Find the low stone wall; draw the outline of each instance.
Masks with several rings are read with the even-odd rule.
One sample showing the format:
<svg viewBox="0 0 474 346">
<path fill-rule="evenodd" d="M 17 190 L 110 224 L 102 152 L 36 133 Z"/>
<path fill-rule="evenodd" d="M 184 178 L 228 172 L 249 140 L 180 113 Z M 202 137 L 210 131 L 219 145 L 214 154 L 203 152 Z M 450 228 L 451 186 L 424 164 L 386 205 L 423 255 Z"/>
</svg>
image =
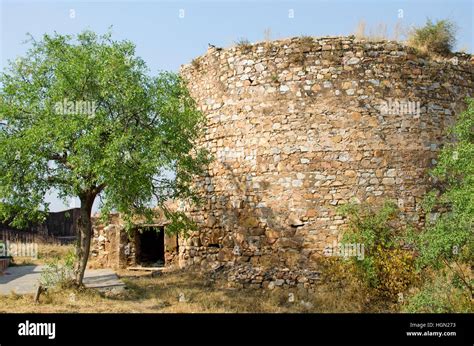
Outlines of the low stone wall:
<svg viewBox="0 0 474 346">
<path fill-rule="evenodd" d="M 264 288 L 273 289 L 278 287 L 283 288 L 295 287 L 309 289 L 319 282 L 320 278 L 320 272 L 315 270 L 291 268 L 267 268 L 259 266 L 254 266 L 249 263 L 241 263 L 243 264 L 229 265 L 219 267 L 212 271 L 211 277 L 215 279 L 219 278 L 228 281 L 230 286 L 241 288 Z"/>
</svg>

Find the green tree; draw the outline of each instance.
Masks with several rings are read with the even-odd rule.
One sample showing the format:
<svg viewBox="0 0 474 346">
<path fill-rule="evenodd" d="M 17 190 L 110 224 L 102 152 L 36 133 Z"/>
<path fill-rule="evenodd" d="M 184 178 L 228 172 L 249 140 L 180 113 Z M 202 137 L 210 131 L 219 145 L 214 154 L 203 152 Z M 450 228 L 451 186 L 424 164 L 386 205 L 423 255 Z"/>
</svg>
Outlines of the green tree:
<svg viewBox="0 0 474 346">
<path fill-rule="evenodd" d="M 112 210 L 121 212 L 129 221 L 133 215 L 145 215 L 151 218 L 153 206 L 164 207 L 164 200 L 177 197 L 194 202 L 198 199 L 191 185 L 193 174 L 199 174 L 208 160 L 206 151 L 196 148 L 195 142 L 202 134 L 204 117 L 197 109 L 182 80 L 175 73 L 162 72 L 152 78 L 143 60 L 135 56 L 135 47 L 130 41 L 114 41 L 109 33 L 100 36 L 88 30 L 76 36 L 44 35 L 40 41 L 30 40 L 31 46 L 25 56 L 13 62 L 1 73 L 0 115 L 0 185 L 0 217 L 7 219 L 13 215 L 12 224 L 18 225 L 29 219 L 38 217 L 49 208 L 44 198 L 48 191 L 56 190 L 61 198 L 79 197 L 81 204 L 78 225 L 79 230 L 74 270 L 76 284 L 81 285 L 88 258 L 92 231 L 91 212 L 95 199 L 100 196 L 102 212 L 106 214 Z M 183 215 L 166 211 L 166 215 L 183 225 Z M 163 172 L 174 171 L 173 175 Z"/>
</svg>

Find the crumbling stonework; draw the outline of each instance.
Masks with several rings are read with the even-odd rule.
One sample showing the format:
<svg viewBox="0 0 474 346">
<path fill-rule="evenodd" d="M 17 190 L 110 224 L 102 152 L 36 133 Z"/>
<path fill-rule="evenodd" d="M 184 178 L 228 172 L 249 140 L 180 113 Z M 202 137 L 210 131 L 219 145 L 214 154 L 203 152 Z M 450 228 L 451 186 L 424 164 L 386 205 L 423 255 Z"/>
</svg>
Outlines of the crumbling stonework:
<svg viewBox="0 0 474 346">
<path fill-rule="evenodd" d="M 426 172 L 435 162 L 440 147 L 446 139 L 446 130 L 465 106 L 464 99 L 474 94 L 474 59 L 469 55 L 457 54 L 448 59 L 422 56 L 414 50 L 394 42 L 368 42 L 350 37 L 328 37 L 319 39 L 299 38 L 222 49 L 212 48 L 203 56 L 182 68 L 181 73 L 188 83 L 191 94 L 208 119 L 205 135 L 199 144 L 209 150 L 215 159 L 205 175 L 196 180 L 196 185 L 205 198 L 205 203 L 198 207 L 185 207 L 185 211 L 198 223 L 199 230 L 188 237 L 166 238 L 166 265 L 178 262 L 180 267 L 209 271 L 216 277 L 224 276 L 232 283 L 243 286 L 272 288 L 290 286 L 309 287 L 319 280 L 317 261 L 326 248 L 337 244 L 346 221 L 336 213 L 336 207 L 353 199 L 377 204 L 384 199 L 396 200 L 405 220 L 420 225 L 424 223 L 419 204 L 430 185 Z M 117 216 L 108 226 L 95 223 L 92 255 L 102 266 L 125 267 L 136 264 L 136 244 Z M 166 219 L 157 222 L 166 227 Z"/>
<path fill-rule="evenodd" d="M 229 278 L 243 277 L 248 283 L 265 286 L 275 281 L 278 270 L 285 272 L 312 271 L 307 276 L 317 278 L 314 263 L 326 247 L 339 240 L 345 220 L 336 213 L 336 207 L 353 199 L 370 202 L 392 199 L 397 202 L 406 219 L 421 224 L 420 202 L 429 185 L 426 172 L 433 164 L 448 127 L 465 105 L 464 98 L 474 93 L 474 63 L 469 55 L 457 54 L 450 59 L 423 57 L 414 50 L 394 42 L 369 42 L 349 37 L 329 37 L 316 39 L 298 38 L 223 49 L 212 48 L 203 56 L 182 68 L 181 74 L 188 82 L 191 94 L 208 119 L 206 134 L 200 145 L 208 148 L 215 158 L 206 175 L 195 181 L 207 200 L 202 207 L 187 210 L 200 226 L 200 230 L 181 242 L 179 249 L 181 266 L 205 269 L 234 268 Z M 286 285 L 309 281 L 304 275 L 290 274 Z M 276 271 L 271 278 L 265 278 L 265 272 Z"/>
<path fill-rule="evenodd" d="M 135 258 L 134 254 L 135 250 L 132 240 L 128 235 L 120 218 L 119 214 L 113 214 L 109 216 L 110 222 L 106 225 L 101 223 L 98 218 L 93 218 L 93 236 L 91 244 L 91 261 L 92 265 L 96 266 L 114 268 L 125 268 L 131 265 L 135 265 Z"/>
<path fill-rule="evenodd" d="M 124 222 L 119 214 L 111 214 L 108 221 L 104 224 L 99 217 L 93 217 L 93 236 L 91 244 L 91 258 L 90 265 L 94 267 L 125 268 L 142 265 L 137 257 L 140 251 L 140 245 L 138 234 L 146 227 L 151 226 L 138 221 L 135 227 L 128 231 L 126 230 Z M 165 233 L 163 247 L 164 245 L 164 265 L 169 266 L 177 262 L 178 254 L 178 244 L 176 235 L 169 235 Z M 154 221 L 153 226 L 165 228 L 168 222 L 162 214 Z"/>
</svg>

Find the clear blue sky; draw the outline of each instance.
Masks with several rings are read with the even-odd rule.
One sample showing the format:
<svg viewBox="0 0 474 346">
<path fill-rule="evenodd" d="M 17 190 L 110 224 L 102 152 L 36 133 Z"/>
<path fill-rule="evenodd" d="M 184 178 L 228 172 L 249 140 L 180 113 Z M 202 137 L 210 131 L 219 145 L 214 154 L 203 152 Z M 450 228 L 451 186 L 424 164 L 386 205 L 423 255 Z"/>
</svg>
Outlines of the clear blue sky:
<svg viewBox="0 0 474 346">
<path fill-rule="evenodd" d="M 423 25 L 428 17 L 434 20 L 447 18 L 453 20 L 458 26 L 456 51 L 463 48 L 472 54 L 474 47 L 474 0 L 450 0 L 442 1 L 410 0 L 402 1 L 380 0 L 315 0 L 274 1 L 264 0 L 226 0 L 162 1 L 158 0 L 138 1 L 31 1 L 0 0 L 0 68 L 4 67 L 8 60 L 13 60 L 24 53 L 28 47 L 21 43 L 26 39 L 26 33 L 31 33 L 36 39 L 45 33 L 75 34 L 87 28 L 103 34 L 111 25 L 114 38 L 131 40 L 137 45 L 137 54 L 145 60 L 153 73 L 159 70 L 178 70 L 180 65 L 189 62 L 206 51 L 208 42 L 225 48 L 241 38 L 245 38 L 253 42 L 263 40 L 265 30 L 270 29 L 272 39 L 303 35 L 320 36 L 353 34 L 359 20 L 365 20 L 369 29 L 374 28 L 380 23 L 386 24 L 389 31 L 399 19 L 406 26 Z M 52 210 L 58 210 L 65 207 L 53 198 Z M 184 19 L 180 17 L 180 11 L 184 9 Z M 290 9 L 295 16 L 289 19 Z"/>
</svg>

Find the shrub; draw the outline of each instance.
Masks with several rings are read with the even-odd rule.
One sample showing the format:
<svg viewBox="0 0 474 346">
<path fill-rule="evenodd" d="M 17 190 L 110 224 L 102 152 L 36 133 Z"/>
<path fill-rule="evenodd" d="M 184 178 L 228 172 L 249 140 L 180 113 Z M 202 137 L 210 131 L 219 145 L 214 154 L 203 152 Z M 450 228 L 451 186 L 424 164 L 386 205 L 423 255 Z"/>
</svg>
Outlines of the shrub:
<svg viewBox="0 0 474 346">
<path fill-rule="evenodd" d="M 431 172 L 432 178 L 438 187 L 426 197 L 424 203 L 424 208 L 428 216 L 434 212 L 441 211 L 437 219 L 426 227 L 416 240 L 420 251 L 419 266 L 440 268 L 451 262 L 474 264 L 472 254 L 474 247 L 474 239 L 472 230 L 474 215 L 474 100 L 469 98 L 467 110 L 459 115 L 456 125 L 449 130 L 457 141 L 445 145 L 439 154 L 437 166 Z"/>
<path fill-rule="evenodd" d="M 378 284 L 376 288 L 383 296 L 387 296 L 393 298 L 398 298 L 400 294 L 408 290 L 411 285 L 417 281 L 417 275 L 415 269 L 415 259 L 413 253 L 404 249 L 398 248 L 384 248 L 380 245 L 376 251 L 376 257 L 375 261 Z"/>
<path fill-rule="evenodd" d="M 416 264 L 418 269 L 422 271 L 434 270 L 438 273 L 427 277 L 423 289 L 411 299 L 410 309 L 422 311 L 434 310 L 453 311 L 459 309 L 464 295 L 469 296 L 473 294 L 472 274 L 470 268 L 474 263 L 472 255 L 474 248 L 474 237 L 472 231 L 474 214 L 474 99 L 468 99 L 468 109 L 460 115 L 456 124 L 449 130 L 456 141 L 446 144 L 439 154 L 437 166 L 431 171 L 432 178 L 437 188 L 427 195 L 424 201 L 424 209 L 427 214 L 427 220 L 435 212 L 439 216 L 419 233 L 414 236 L 413 240 L 419 252 Z M 439 305 L 429 305 L 429 297 L 440 300 Z"/>
<path fill-rule="evenodd" d="M 408 44 L 425 52 L 433 52 L 439 54 L 446 54 L 451 52 L 455 42 L 455 35 L 456 29 L 454 23 L 448 20 L 440 20 L 433 23 L 429 18 L 424 27 L 413 29 L 408 38 Z"/>
<path fill-rule="evenodd" d="M 248 39 L 244 38 L 240 38 L 239 40 L 235 42 L 236 46 L 242 50 L 245 51 L 249 51 L 252 47 L 252 45 Z"/>
<path fill-rule="evenodd" d="M 200 61 L 196 58 L 191 61 L 192 66 L 196 69 L 199 69 L 201 65 Z"/>
<path fill-rule="evenodd" d="M 40 281 L 41 286 L 47 288 L 56 286 L 62 288 L 68 287 L 73 284 L 74 264 L 75 257 L 73 252 L 71 250 L 62 261 L 57 258 L 53 260 L 46 264 L 46 268 L 42 270 Z"/>
<path fill-rule="evenodd" d="M 416 276 L 414 262 L 414 256 L 412 252 L 404 249 L 399 241 L 401 231 L 397 233 L 397 228 L 395 224 L 398 214 L 396 205 L 390 201 L 385 201 L 383 205 L 377 208 L 364 204 L 349 203 L 339 208 L 339 212 L 348 218 L 348 227 L 343 236 L 343 244 L 362 244 L 364 248 L 364 255 L 362 259 L 354 257 L 350 258 L 357 269 L 359 275 L 363 281 L 379 295 L 395 300 L 399 294 L 407 290 L 412 283 L 416 281 Z"/>
<path fill-rule="evenodd" d="M 301 37 L 300 35 L 300 40 L 302 44 L 309 45 L 313 44 L 314 42 L 314 38 L 311 36 L 306 35 L 302 35 Z"/>
<path fill-rule="evenodd" d="M 431 276 L 418 291 L 409 298 L 403 308 L 405 312 L 438 313 L 467 312 L 472 312 L 471 294 L 460 288 L 456 277 L 444 270 L 435 272 Z"/>
</svg>

